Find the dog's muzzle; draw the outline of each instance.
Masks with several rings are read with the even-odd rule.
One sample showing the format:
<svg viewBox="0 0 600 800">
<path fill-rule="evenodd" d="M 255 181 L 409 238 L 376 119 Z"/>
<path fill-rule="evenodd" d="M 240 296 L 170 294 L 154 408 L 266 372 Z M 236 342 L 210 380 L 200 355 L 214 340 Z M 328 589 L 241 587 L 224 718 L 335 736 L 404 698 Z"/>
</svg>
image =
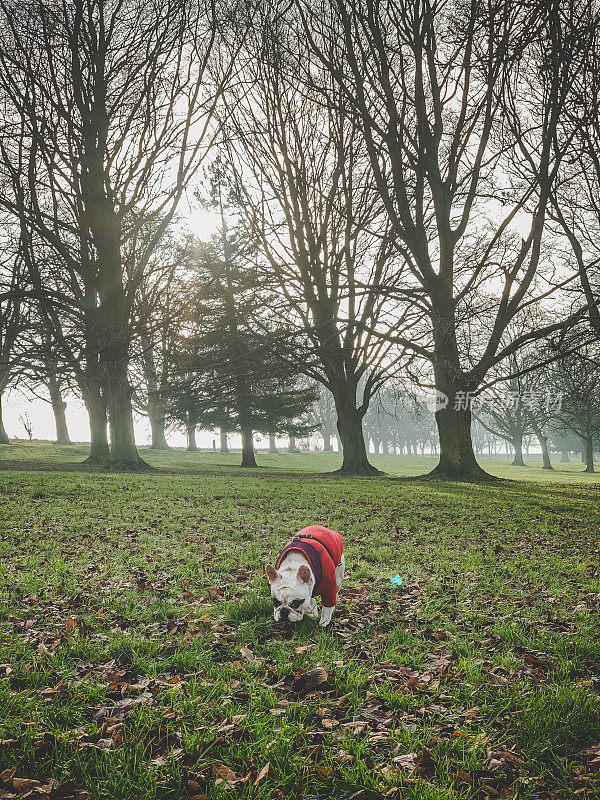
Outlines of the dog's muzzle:
<svg viewBox="0 0 600 800">
<path fill-rule="evenodd" d="M 303 617 L 302 611 L 295 610 L 285 606 L 284 606 L 277 609 L 276 612 L 275 620 L 279 622 L 287 622 L 294 623 L 300 621 Z"/>
</svg>

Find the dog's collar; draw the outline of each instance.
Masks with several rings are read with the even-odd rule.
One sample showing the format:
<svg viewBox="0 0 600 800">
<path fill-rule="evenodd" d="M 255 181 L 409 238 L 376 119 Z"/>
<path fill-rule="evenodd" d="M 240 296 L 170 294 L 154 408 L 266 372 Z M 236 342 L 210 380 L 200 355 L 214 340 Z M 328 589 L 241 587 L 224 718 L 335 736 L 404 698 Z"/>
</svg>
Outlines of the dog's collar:
<svg viewBox="0 0 600 800">
<path fill-rule="evenodd" d="M 278 569 L 285 556 L 291 551 L 301 551 L 307 558 L 311 566 L 315 580 L 315 584 L 312 591 L 312 597 L 316 596 L 319 587 L 321 582 L 323 569 L 322 564 L 321 557 L 317 549 L 309 542 L 303 540 L 310 537 L 294 537 L 290 543 L 285 547 L 279 556 L 276 565 L 276 569 Z"/>
</svg>

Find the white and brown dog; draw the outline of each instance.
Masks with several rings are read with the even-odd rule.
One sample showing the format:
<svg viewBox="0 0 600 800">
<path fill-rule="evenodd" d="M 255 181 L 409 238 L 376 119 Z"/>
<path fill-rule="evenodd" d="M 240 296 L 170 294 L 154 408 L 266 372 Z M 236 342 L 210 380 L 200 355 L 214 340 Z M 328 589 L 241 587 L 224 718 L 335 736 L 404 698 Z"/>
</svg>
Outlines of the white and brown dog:
<svg viewBox="0 0 600 800">
<path fill-rule="evenodd" d="M 315 597 L 319 596 L 323 599 L 319 625 L 326 626 L 330 623 L 337 600 L 337 592 L 343 580 L 345 565 L 343 550 L 343 539 L 340 534 L 321 526 L 311 526 L 301 529 L 286 546 L 278 557 L 275 568 L 269 565 L 265 569 L 271 588 L 275 621 L 298 622 L 305 616 L 316 619 L 318 612 Z"/>
</svg>

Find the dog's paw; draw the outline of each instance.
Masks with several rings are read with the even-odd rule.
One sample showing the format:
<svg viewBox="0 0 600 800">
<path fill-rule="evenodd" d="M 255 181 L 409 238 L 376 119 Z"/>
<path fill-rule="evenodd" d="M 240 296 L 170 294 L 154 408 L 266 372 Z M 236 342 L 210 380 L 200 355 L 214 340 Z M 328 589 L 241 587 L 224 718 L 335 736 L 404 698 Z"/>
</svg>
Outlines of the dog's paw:
<svg viewBox="0 0 600 800">
<path fill-rule="evenodd" d="M 322 627 L 328 627 L 331 621 L 330 619 L 321 619 L 319 622 L 319 626 Z"/>
</svg>

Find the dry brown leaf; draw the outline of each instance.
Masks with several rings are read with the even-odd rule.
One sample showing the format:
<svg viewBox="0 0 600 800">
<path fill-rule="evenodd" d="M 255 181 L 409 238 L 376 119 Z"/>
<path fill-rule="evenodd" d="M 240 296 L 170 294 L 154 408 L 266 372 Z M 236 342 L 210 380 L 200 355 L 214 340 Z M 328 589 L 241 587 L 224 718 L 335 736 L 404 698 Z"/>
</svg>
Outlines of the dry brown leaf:
<svg viewBox="0 0 600 800">
<path fill-rule="evenodd" d="M 580 751 L 580 754 L 588 757 L 593 758 L 600 757 L 600 743 L 593 745 L 588 747 Z M 1 774 L 0 777 L 1 779 Z"/>
<path fill-rule="evenodd" d="M 333 719 L 324 718 L 321 722 L 322 727 L 326 729 L 330 730 L 336 727 L 340 724 L 337 720 Z"/>
<path fill-rule="evenodd" d="M 266 762 L 268 763 L 263 767 L 262 767 L 253 783 L 253 786 L 257 786 L 260 781 L 265 778 L 269 771 L 270 766 L 270 762 Z"/>
<path fill-rule="evenodd" d="M 403 754 L 399 755 L 393 758 L 393 762 L 401 768 L 412 772 L 415 768 L 416 753 L 412 752 L 413 753 Z"/>
<path fill-rule="evenodd" d="M 311 691 L 321 684 L 327 681 L 328 677 L 327 671 L 321 667 L 317 667 L 296 677 L 294 680 L 294 691 L 298 692 L 305 691 Z"/>
<path fill-rule="evenodd" d="M 37 787 L 41 787 L 41 783 L 39 780 L 22 778 L 15 777 L 12 782 L 13 784 L 13 788 L 19 793 L 23 794 L 32 790 Z"/>
<path fill-rule="evenodd" d="M 318 765 L 313 768 L 313 773 L 322 780 L 328 780 L 331 774 L 330 770 L 327 766 L 323 765 Z"/>
<path fill-rule="evenodd" d="M 225 765 L 220 763 L 218 764 L 213 764 L 212 767 L 213 774 L 218 776 L 217 782 L 225 782 L 233 786 L 240 783 L 245 783 L 249 778 L 249 774 L 245 776 L 238 774 Z"/>
</svg>

